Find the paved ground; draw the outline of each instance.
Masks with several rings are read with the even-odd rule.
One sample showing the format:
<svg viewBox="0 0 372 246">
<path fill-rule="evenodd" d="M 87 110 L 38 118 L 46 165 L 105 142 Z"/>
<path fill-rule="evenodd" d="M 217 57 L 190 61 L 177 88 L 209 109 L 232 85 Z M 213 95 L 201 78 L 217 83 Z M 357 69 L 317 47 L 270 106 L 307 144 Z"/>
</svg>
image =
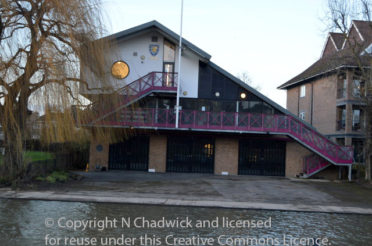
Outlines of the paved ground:
<svg viewBox="0 0 372 246">
<path fill-rule="evenodd" d="M 220 176 L 197 174 L 188 174 L 168 173 L 164 174 L 156 173 L 116 171 L 91 173 L 78 172 L 77 174 L 84 176 L 82 180 L 66 184 L 40 188 L 36 191 L 20 191 L 16 192 L 4 189 L 0 191 L 0 197 L 7 198 L 15 198 L 57 200 L 136 203 L 204 206 L 258 208 L 331 212 L 352 212 L 372 214 L 372 189 L 353 183 L 340 183 L 320 181 L 290 180 L 285 178 L 248 176 Z"/>
</svg>

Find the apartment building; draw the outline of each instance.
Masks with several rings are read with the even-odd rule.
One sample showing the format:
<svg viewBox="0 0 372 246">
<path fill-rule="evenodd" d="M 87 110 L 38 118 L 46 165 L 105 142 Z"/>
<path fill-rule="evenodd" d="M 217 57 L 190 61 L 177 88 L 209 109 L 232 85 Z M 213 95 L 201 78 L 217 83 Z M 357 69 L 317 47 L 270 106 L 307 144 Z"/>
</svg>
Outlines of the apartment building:
<svg viewBox="0 0 372 246">
<path fill-rule="evenodd" d="M 339 144 L 347 146 L 352 146 L 354 150 L 354 158 L 355 162 L 364 162 L 363 147 L 365 136 L 365 111 L 364 113 L 366 90 L 366 85 L 360 67 L 366 68 L 370 66 L 370 54 L 372 50 L 372 23 L 365 21 L 352 21 L 348 34 L 336 33 L 329 33 L 323 48 L 320 59 L 313 64 L 304 71 L 277 88 L 287 90 L 287 109 L 304 121 L 312 125 L 320 132 Z"/>
</svg>

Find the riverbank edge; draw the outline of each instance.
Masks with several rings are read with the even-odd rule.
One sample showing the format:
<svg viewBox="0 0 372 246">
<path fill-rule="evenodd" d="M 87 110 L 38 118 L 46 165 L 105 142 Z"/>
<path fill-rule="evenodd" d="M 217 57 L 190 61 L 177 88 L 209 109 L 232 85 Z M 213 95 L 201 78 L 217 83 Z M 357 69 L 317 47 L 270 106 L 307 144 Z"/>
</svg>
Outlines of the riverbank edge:
<svg viewBox="0 0 372 246">
<path fill-rule="evenodd" d="M 372 215 L 372 208 L 350 207 L 323 205 L 289 204 L 246 202 L 223 201 L 203 200 L 170 199 L 168 198 L 151 198 L 135 197 L 99 196 L 70 194 L 66 193 L 63 194 L 46 191 L 15 191 L 8 189 L 2 189 L 0 192 L 0 199 L 11 199 L 34 200 L 52 201 L 73 202 L 83 202 L 106 203 L 126 204 L 155 205 L 172 206 L 195 207 L 220 208 L 233 209 L 243 209 L 266 210 L 288 211 L 297 212 L 314 212 L 329 213 L 352 214 L 357 214 Z"/>
</svg>

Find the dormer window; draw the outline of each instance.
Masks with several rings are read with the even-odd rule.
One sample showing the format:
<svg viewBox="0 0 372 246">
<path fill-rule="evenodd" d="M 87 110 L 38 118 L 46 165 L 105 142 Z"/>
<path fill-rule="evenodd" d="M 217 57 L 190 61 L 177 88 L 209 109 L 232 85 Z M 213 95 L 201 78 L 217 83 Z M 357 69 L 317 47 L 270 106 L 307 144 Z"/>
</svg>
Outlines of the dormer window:
<svg viewBox="0 0 372 246">
<path fill-rule="evenodd" d="M 306 95 L 306 85 L 302 85 L 300 88 L 300 97 L 305 97 Z"/>
</svg>

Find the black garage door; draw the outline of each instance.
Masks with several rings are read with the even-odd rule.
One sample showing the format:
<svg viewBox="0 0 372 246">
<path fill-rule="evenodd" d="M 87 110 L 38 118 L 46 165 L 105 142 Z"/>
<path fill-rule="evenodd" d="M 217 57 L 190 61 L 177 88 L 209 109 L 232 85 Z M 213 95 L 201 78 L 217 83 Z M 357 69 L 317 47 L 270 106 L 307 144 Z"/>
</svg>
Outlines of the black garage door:
<svg viewBox="0 0 372 246">
<path fill-rule="evenodd" d="M 255 175 L 278 176 L 285 176 L 285 142 L 276 141 L 248 140 L 240 140 L 239 145 L 239 160 L 238 173 L 241 175 Z"/>
<path fill-rule="evenodd" d="M 109 169 L 130 170 L 148 170 L 148 165 L 149 143 L 149 138 L 144 136 L 136 136 L 119 143 L 111 144 L 109 150 Z"/>
<path fill-rule="evenodd" d="M 176 137 L 168 137 L 167 150 L 167 164 L 166 168 L 167 172 L 181 172 L 204 173 L 214 173 L 214 138 L 196 137 L 190 137 L 178 136 Z"/>
</svg>

